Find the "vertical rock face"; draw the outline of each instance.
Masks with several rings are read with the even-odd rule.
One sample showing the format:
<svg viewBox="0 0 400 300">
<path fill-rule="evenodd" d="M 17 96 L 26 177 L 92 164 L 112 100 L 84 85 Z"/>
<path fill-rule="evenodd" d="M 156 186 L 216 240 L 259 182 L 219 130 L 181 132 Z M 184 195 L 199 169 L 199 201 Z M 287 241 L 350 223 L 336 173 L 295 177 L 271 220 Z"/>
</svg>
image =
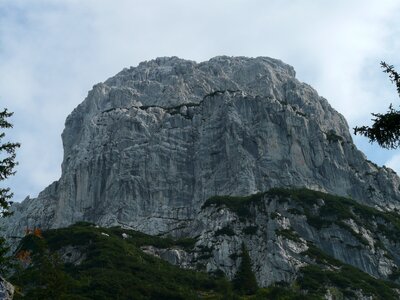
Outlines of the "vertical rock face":
<svg viewBox="0 0 400 300">
<path fill-rule="evenodd" d="M 345 119 L 308 85 L 297 81 L 293 68 L 278 60 L 269 58 L 217 57 L 201 64 L 173 57 L 152 60 L 124 70 L 102 83 L 95 85 L 86 98 L 68 117 L 63 134 L 64 155 L 61 179 L 47 187 L 36 199 L 27 199 L 14 207 L 15 215 L 8 222 L 8 230 L 14 234 L 25 226 L 40 226 L 44 228 L 62 227 L 83 220 L 107 226 L 120 224 L 151 233 L 173 233 L 189 226 L 206 199 L 215 195 L 247 195 L 277 187 L 303 187 L 351 197 L 364 204 L 386 210 L 399 208 L 400 180 L 392 170 L 375 166 L 354 146 Z"/>
</svg>

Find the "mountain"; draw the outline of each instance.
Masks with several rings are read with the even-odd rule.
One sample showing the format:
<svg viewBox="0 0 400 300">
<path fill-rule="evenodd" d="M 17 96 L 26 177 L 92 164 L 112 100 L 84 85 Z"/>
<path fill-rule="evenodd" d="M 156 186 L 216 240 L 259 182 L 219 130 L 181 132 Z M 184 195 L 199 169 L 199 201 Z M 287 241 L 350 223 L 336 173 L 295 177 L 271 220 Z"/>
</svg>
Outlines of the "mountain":
<svg viewBox="0 0 400 300">
<path fill-rule="evenodd" d="M 197 241 L 189 238 L 175 240 L 147 235 L 136 231 L 116 227 L 102 228 L 89 223 L 80 222 L 69 227 L 44 231 L 38 236 L 30 234 L 23 239 L 17 251 L 22 259 L 22 266 L 10 279 L 16 286 L 15 300 L 21 299 L 38 300 L 49 299 L 100 300 L 115 299 L 126 300 L 136 299 L 173 300 L 200 299 L 218 300 L 297 299 L 378 299 L 393 300 L 398 299 L 398 285 L 374 278 L 348 265 L 344 265 L 327 255 L 321 256 L 320 262 L 328 262 L 336 269 L 330 270 L 311 265 L 302 268 L 297 279 L 289 285 L 282 283 L 263 288 L 252 287 L 251 296 L 248 292 L 250 286 L 247 277 L 251 277 L 251 270 L 249 265 L 242 264 L 241 273 L 231 284 L 220 271 L 208 273 L 180 268 L 172 265 L 162 259 L 173 259 L 181 250 L 193 252 Z M 159 253 L 157 258 L 152 250 L 163 248 L 171 249 Z M 311 254 L 321 253 L 314 249 L 308 252 Z M 244 261 L 240 252 L 237 256 Z"/>
<path fill-rule="evenodd" d="M 223 299 L 223 295 L 232 294 L 232 289 L 224 278 L 209 275 L 191 270 L 183 270 L 149 254 L 144 253 L 140 247 L 147 244 L 162 246 L 168 246 L 179 245 L 189 249 L 194 241 L 187 239 L 183 239 L 176 241 L 164 238 L 149 236 L 139 232 L 117 228 L 102 228 L 86 223 L 81 222 L 67 228 L 44 231 L 40 237 L 28 234 L 21 243 L 17 253 L 29 253 L 29 267 L 15 273 L 11 280 L 19 290 L 14 299 L 42 300 L 47 299 L 70 299 L 77 300 L 94 299 L 98 300 L 115 299 L 196 299 L 198 294 L 204 294 L 213 299 Z"/>
<path fill-rule="evenodd" d="M 188 268 L 198 267 L 207 271 L 222 271 L 232 280 L 241 264 L 240 254 L 243 244 L 247 250 L 259 285 L 267 286 L 277 282 L 293 282 L 307 266 L 317 266 L 325 274 L 352 266 L 376 278 L 396 280 L 400 263 L 398 236 L 400 197 L 400 179 L 393 170 L 373 164 L 354 146 L 346 120 L 308 85 L 297 80 L 294 69 L 281 61 L 265 57 L 250 58 L 220 56 L 201 63 L 170 57 L 140 63 L 93 87 L 84 101 L 68 116 L 62 137 L 64 149 L 61 178 L 49 186 L 34 199 L 29 198 L 13 206 L 14 216 L 2 222 L 9 236 L 21 235 L 25 227 L 62 228 L 80 221 L 87 221 L 104 227 L 119 226 L 154 235 L 196 238 L 194 251 L 179 250 L 170 262 Z M 155 255 L 169 250 L 152 247 L 149 251 Z"/>
</svg>

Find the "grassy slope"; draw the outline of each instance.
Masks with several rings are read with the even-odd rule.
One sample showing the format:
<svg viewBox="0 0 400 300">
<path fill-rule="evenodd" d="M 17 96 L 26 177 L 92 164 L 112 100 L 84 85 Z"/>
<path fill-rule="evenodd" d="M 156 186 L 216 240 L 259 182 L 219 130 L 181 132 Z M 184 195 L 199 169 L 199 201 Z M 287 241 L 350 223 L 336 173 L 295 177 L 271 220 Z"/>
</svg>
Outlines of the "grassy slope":
<svg viewBox="0 0 400 300">
<path fill-rule="evenodd" d="M 176 244 L 187 247 L 193 244 L 193 240 L 182 240 L 176 241 L 149 236 L 133 231 L 125 230 L 118 228 L 96 228 L 90 225 L 81 223 L 67 228 L 45 231 L 42 239 L 32 236 L 28 236 L 23 240 L 21 249 L 31 250 L 33 262 L 37 261 L 36 266 L 16 273 L 11 281 L 19 286 L 25 297 L 19 295 L 14 299 L 44 299 L 47 295 L 45 290 L 37 291 L 43 283 L 39 280 L 42 273 L 50 268 L 58 269 L 52 273 L 59 273 L 63 281 L 68 285 L 58 297 L 62 299 L 195 299 L 219 299 L 230 292 L 230 284 L 222 278 L 212 278 L 209 274 L 187 270 L 183 270 L 171 265 L 166 262 L 142 252 L 139 247 L 145 244 L 151 244 L 162 247 L 167 247 Z M 72 245 L 82 248 L 87 255 L 86 259 L 78 266 L 67 264 L 54 263 L 50 254 L 66 245 Z M 45 268 L 41 267 L 43 263 L 40 257 L 50 257 L 52 264 L 45 264 Z M 122 239 L 122 231 L 130 235 L 128 239 Z M 41 253 L 36 258 L 34 253 Z"/>
</svg>

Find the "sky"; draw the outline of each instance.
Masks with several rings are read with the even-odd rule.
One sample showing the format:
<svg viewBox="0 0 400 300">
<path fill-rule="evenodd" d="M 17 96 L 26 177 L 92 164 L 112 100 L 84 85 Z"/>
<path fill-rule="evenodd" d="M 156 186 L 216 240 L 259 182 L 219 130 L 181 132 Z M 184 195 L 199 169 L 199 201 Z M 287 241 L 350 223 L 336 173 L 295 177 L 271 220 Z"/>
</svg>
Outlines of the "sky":
<svg viewBox="0 0 400 300">
<path fill-rule="evenodd" d="M 311 85 L 339 112 L 345 116 L 350 127 L 371 124 L 371 112 L 385 112 L 391 102 L 396 108 L 400 101 L 395 88 L 380 67 L 380 62 L 385 61 L 400 70 L 400 0 L 338 0 L 334 1 L 312 0 L 128 0 L 0 0 L 0 109 L 6 107 L 15 113 L 11 120 L 15 127 L 7 132 L 6 139 L 23 144 L 17 153 L 17 174 L 0 184 L 11 188 L 14 193 L 14 201 L 21 201 L 27 196 L 35 197 L 47 186 L 60 177 L 63 152 L 61 137 L 66 117 L 85 97 L 94 84 L 104 81 L 126 67 L 135 66 L 142 61 L 164 56 L 175 56 L 200 62 L 219 55 L 258 57 L 265 56 L 281 59 L 295 68 L 298 79 Z M 365 138 L 357 136 L 353 140 L 372 162 L 393 168 L 400 175 L 400 150 L 385 150 L 369 143 Z"/>
</svg>

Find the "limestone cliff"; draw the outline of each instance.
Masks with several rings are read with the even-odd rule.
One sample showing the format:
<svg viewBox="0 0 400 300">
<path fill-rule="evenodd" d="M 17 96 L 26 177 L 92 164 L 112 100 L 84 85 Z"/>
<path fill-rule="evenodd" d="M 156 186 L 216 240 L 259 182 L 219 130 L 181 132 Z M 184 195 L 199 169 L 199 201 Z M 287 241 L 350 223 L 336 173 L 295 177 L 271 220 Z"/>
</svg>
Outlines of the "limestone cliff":
<svg viewBox="0 0 400 300">
<path fill-rule="evenodd" d="M 182 260 L 174 263 L 184 267 L 188 265 L 203 264 L 207 272 L 221 270 L 233 279 L 240 261 L 238 257 L 243 242 L 249 250 L 254 271 L 260 284 L 266 286 L 276 282 L 291 282 L 297 277 L 298 271 L 308 265 L 317 264 L 332 271 L 337 271 L 344 265 L 351 265 L 377 278 L 397 280 L 400 269 L 399 241 L 400 237 L 400 215 L 389 212 L 382 212 L 348 199 L 306 189 L 272 189 L 267 192 L 245 197 L 214 197 L 207 200 L 193 226 L 191 234 L 197 237 L 196 248 L 191 257 L 181 253 Z M 332 262 L 331 258 L 334 258 L 340 262 Z"/>
<path fill-rule="evenodd" d="M 359 203 L 381 211 L 394 211 L 400 208 L 400 179 L 391 169 L 378 167 L 367 159 L 353 144 L 345 118 L 337 112 L 310 86 L 297 80 L 293 68 L 278 60 L 264 57 L 253 58 L 221 56 L 201 63 L 179 59 L 175 57 L 155 59 L 124 70 L 102 83 L 95 85 L 86 98 L 69 116 L 62 136 L 64 149 L 61 178 L 49 186 L 35 199 L 28 199 L 14 206 L 15 213 L 6 226 L 9 234 L 18 235 L 24 227 L 57 228 L 84 220 L 104 226 L 121 225 L 152 234 L 193 235 L 197 231 L 200 216 L 204 219 L 202 207 L 207 199 L 216 195 L 244 196 L 266 191 L 275 187 L 303 187 L 336 195 L 351 197 Z M 289 275 L 275 276 L 273 280 L 268 279 L 268 271 L 260 270 L 259 281 L 266 284 Z M 265 224 L 264 232 L 270 231 L 263 213 L 254 217 Z M 307 235 L 318 234 L 295 221 Z M 370 270 L 372 274 L 384 277 L 391 272 Z M 377 258 L 376 262 L 361 269 L 377 268 L 381 261 Z M 209 216 L 214 215 L 218 223 L 218 211 L 208 211 Z M 260 239 L 267 245 L 269 236 L 259 235 Z M 281 248 L 289 252 L 290 245 L 282 244 Z"/>
</svg>

